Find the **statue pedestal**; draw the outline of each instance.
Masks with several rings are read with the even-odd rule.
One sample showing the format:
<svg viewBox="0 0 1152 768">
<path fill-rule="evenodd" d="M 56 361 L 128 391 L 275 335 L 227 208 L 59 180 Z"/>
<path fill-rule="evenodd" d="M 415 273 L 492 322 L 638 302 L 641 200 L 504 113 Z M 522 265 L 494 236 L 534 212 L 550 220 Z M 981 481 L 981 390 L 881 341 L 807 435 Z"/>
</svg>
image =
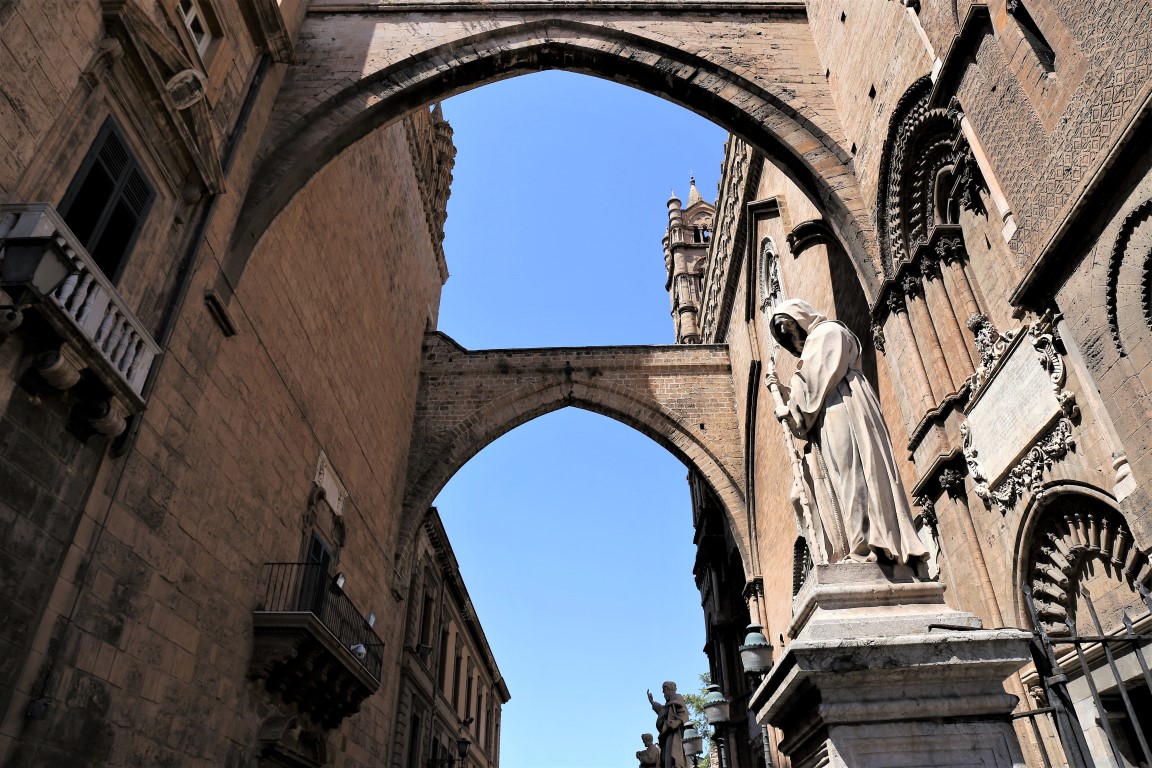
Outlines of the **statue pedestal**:
<svg viewBox="0 0 1152 768">
<path fill-rule="evenodd" d="M 883 768 L 939 766 L 1024 766 L 1024 761 L 1009 716 L 1018 699 L 1004 691 L 1003 680 L 1029 661 L 1030 633 L 1018 630 L 984 630 L 976 616 L 946 606 L 941 583 L 917 581 L 910 568 L 863 563 L 843 563 L 816 567 L 795 602 L 795 617 L 788 631 L 795 638 L 755 692 L 750 703 L 760 723 L 774 726 L 784 733 L 779 749 L 791 758 L 793 768 L 836 766 Z"/>
</svg>

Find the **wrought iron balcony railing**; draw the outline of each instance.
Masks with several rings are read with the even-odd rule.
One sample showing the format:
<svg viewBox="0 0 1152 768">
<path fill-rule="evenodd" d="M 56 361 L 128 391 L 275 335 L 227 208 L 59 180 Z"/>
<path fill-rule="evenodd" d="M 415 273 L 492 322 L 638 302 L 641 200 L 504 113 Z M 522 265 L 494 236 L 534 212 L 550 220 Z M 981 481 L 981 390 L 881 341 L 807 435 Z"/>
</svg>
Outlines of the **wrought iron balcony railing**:
<svg viewBox="0 0 1152 768">
<path fill-rule="evenodd" d="M 278 694 L 326 728 L 336 727 L 346 717 L 358 711 L 362 700 L 379 689 L 383 657 L 383 642 L 323 565 L 311 563 L 265 563 L 262 575 L 263 598 L 253 614 L 254 646 L 249 666 L 249 677 L 264 680 L 268 690 Z"/>
<path fill-rule="evenodd" d="M 262 613 L 307 612 L 312 613 L 343 647 L 375 678 L 379 681 L 382 667 L 383 643 L 364 617 L 321 565 L 310 563 L 265 563 L 263 581 L 265 590 Z"/>
<path fill-rule="evenodd" d="M 45 319 L 114 395 L 118 395 L 128 411 L 139 411 L 143 406 L 141 392 L 160 348 L 50 203 L 0 204 L 0 262 L 6 240 L 43 240 L 46 247 L 56 247 L 71 261 L 75 270 L 41 307 Z"/>
</svg>

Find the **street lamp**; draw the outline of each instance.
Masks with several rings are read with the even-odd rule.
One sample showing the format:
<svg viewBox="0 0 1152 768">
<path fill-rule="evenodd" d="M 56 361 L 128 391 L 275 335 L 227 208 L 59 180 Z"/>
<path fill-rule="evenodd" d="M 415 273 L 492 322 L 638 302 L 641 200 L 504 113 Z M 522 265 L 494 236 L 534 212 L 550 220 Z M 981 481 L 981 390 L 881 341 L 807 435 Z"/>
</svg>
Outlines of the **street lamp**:
<svg viewBox="0 0 1152 768">
<path fill-rule="evenodd" d="M 3 257 L 0 263 L 0 285 L 12 298 L 13 304 L 0 306 L 6 313 L 3 323 L 8 331 L 20 324 L 22 306 L 40 302 L 56 290 L 65 279 L 75 271 L 75 267 L 56 239 L 49 237 L 32 237 L 28 238 L 9 238 L 3 241 Z"/>
<path fill-rule="evenodd" d="M 707 686 L 703 704 L 705 718 L 714 729 L 714 737 L 720 764 L 719 768 L 725 768 L 724 748 L 725 744 L 724 732 L 728 725 L 729 719 L 729 707 L 730 703 L 721 691 L 718 685 L 713 683 Z"/>
<path fill-rule="evenodd" d="M 701 735 L 697 729 L 690 724 L 685 730 L 683 734 L 683 744 L 686 755 L 691 758 L 693 764 L 693 768 L 697 768 L 698 764 L 698 760 L 703 751 L 703 740 Z"/>
<path fill-rule="evenodd" d="M 709 724 L 714 726 L 727 723 L 729 719 L 729 702 L 720 689 L 719 685 L 713 683 L 706 687 L 707 692 L 704 698 L 704 715 Z"/>
<path fill-rule="evenodd" d="M 471 743 L 467 738 L 463 737 L 457 740 L 456 747 L 457 745 L 458 758 L 450 755 L 437 758 L 429 758 L 426 764 L 428 768 L 453 768 L 458 759 L 462 766 L 470 749 Z"/>
<path fill-rule="evenodd" d="M 761 625 L 757 624 L 750 624 L 747 629 L 747 634 L 744 641 L 739 650 L 742 665 L 745 673 L 750 676 L 759 677 L 763 676 L 772 666 L 772 647 L 763 633 Z"/>
</svg>

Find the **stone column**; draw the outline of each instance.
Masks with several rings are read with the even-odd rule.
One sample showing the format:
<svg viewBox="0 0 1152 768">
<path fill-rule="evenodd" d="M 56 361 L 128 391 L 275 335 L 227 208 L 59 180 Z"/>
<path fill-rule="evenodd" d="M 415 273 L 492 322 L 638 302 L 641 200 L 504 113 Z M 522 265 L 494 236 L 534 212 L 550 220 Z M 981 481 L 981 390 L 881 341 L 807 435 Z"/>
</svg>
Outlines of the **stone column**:
<svg viewBox="0 0 1152 768">
<path fill-rule="evenodd" d="M 910 363 L 920 391 L 921 410 L 915 414 L 912 423 L 916 424 L 922 418 L 923 414 L 933 409 L 936 405 L 923 360 L 917 341 L 907 314 L 907 307 L 903 294 L 896 292 L 889 294 L 888 303 L 890 313 L 896 317 L 897 323 L 901 328 L 906 350 L 910 350 L 911 356 Z"/>
<path fill-rule="evenodd" d="M 782 730 L 780 751 L 790 757 L 793 767 L 910 768 L 914 766 L 1023 767 L 1023 755 L 1009 716 L 1018 699 L 1004 691 L 1003 680 L 1030 661 L 1030 633 L 1014 629 L 984 630 L 976 616 L 946 606 L 943 584 L 918 580 L 910 568 L 866 563 L 843 563 L 818 566 L 794 602 L 795 617 L 788 633 L 795 638 L 751 698 L 759 722 Z"/>
</svg>

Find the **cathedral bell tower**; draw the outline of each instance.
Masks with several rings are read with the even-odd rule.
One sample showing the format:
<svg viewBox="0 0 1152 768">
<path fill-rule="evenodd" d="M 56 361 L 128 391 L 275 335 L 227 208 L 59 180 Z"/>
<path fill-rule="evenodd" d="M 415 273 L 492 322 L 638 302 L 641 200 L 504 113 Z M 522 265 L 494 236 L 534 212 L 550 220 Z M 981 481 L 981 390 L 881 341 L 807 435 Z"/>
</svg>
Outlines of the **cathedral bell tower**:
<svg viewBox="0 0 1152 768">
<path fill-rule="evenodd" d="M 696 344 L 701 342 L 699 318 L 704 276 L 715 211 L 715 207 L 703 200 L 692 177 L 686 206 L 682 208 L 681 202 L 674 192 L 668 201 L 669 224 L 663 242 L 666 271 L 666 288 L 669 292 L 675 332 L 675 344 Z"/>
</svg>

